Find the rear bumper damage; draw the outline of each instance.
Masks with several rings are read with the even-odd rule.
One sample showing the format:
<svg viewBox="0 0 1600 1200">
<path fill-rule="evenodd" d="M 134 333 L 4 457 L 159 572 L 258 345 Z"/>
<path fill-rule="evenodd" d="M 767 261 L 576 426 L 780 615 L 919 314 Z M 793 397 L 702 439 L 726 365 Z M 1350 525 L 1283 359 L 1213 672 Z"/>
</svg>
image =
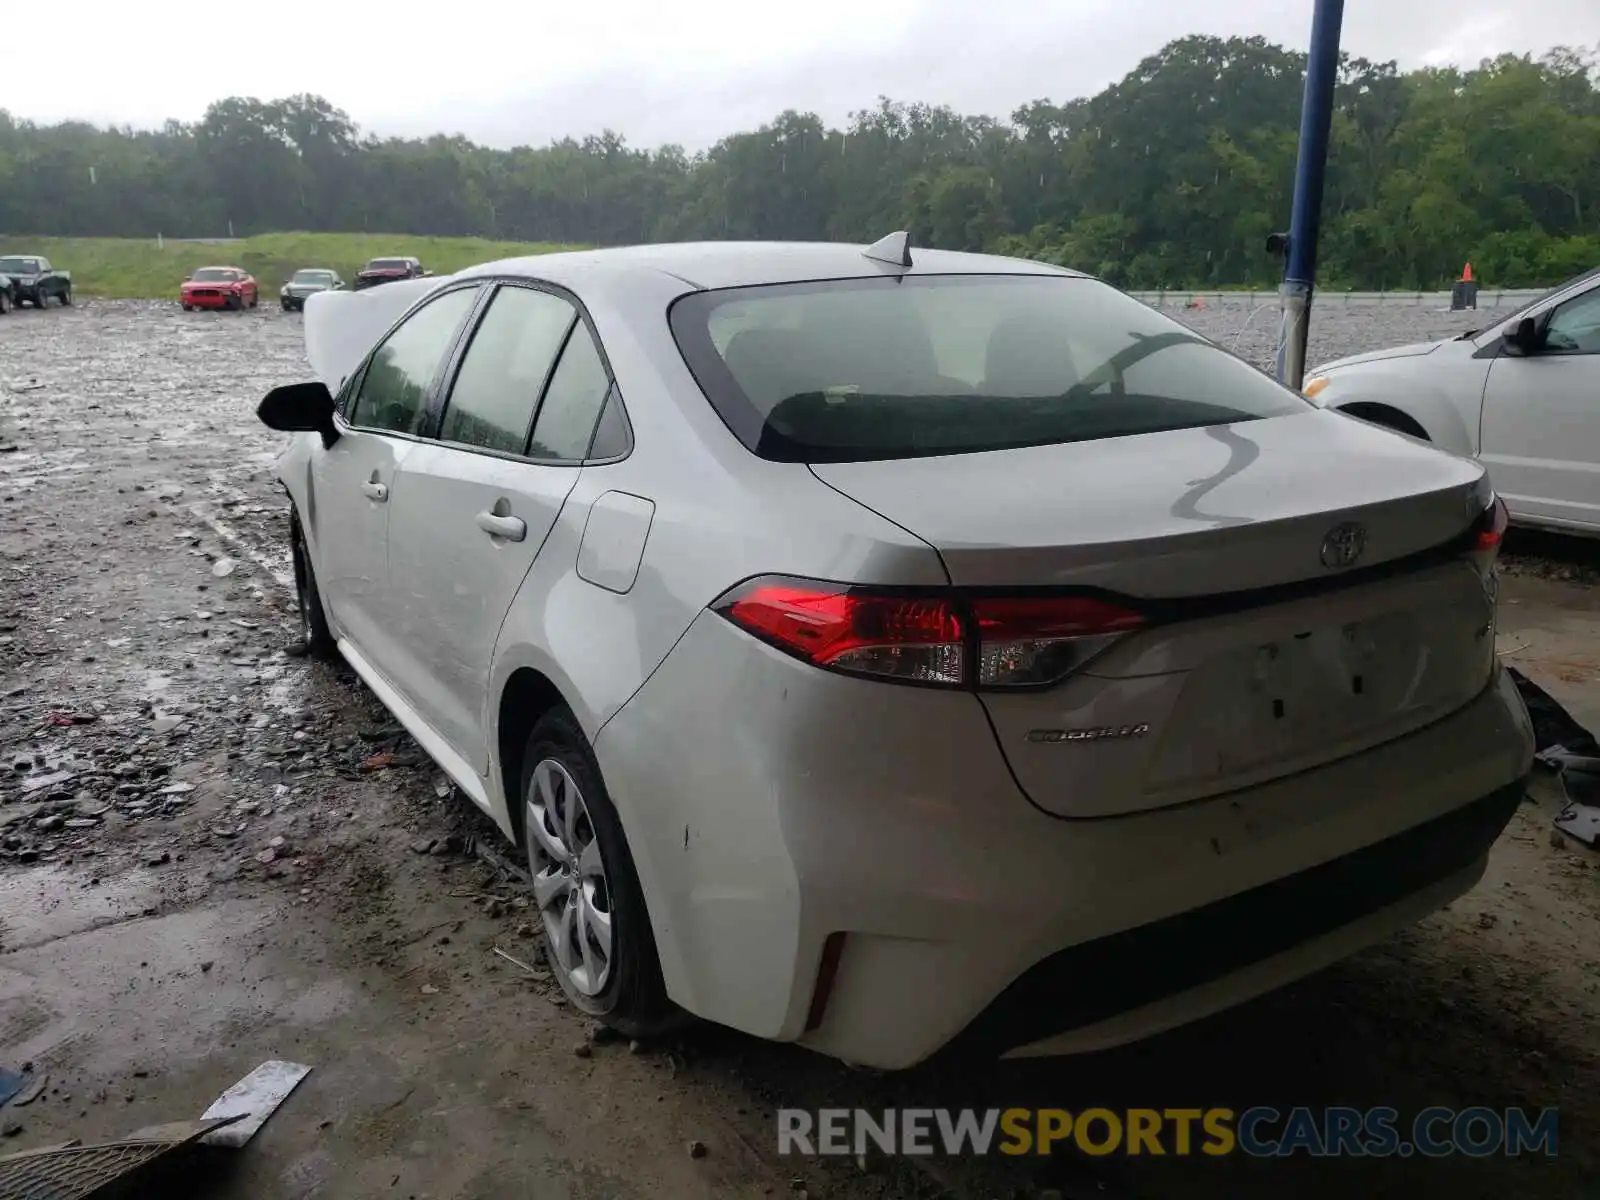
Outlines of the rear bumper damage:
<svg viewBox="0 0 1600 1200">
<path fill-rule="evenodd" d="M 1040 813 L 1016 788 L 973 694 L 893 687 L 819 671 L 753 640 L 720 618 L 704 613 L 642 689 L 599 735 L 595 747 L 636 857 L 670 995 L 693 1013 L 761 1036 L 802 1043 L 847 1060 L 888 1069 L 914 1065 L 961 1036 L 988 1051 L 1069 1052 L 1130 1040 L 1196 1018 L 1317 969 L 1438 908 L 1477 880 L 1488 848 L 1510 817 L 1533 754 L 1532 728 L 1512 682 L 1500 672 L 1472 703 L 1426 728 L 1356 755 L 1221 797 L 1136 814 L 1074 821 Z M 816 1005 L 825 944 L 844 938 L 836 972 Z M 1037 1047 L 1065 1030 L 1076 1037 Z"/>
</svg>

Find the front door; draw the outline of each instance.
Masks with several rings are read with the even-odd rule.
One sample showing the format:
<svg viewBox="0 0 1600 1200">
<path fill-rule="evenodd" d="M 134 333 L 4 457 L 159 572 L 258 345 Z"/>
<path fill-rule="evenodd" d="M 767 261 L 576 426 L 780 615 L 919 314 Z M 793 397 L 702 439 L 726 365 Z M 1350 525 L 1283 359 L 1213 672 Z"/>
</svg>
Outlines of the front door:
<svg viewBox="0 0 1600 1200">
<path fill-rule="evenodd" d="M 494 649 L 503 620 L 576 481 L 610 383 L 588 328 L 569 301 L 551 292 L 510 284 L 499 287 L 472 336 L 439 417 L 437 440 L 417 447 L 402 467 L 390 532 L 390 581 L 403 632 L 395 683 L 439 734 L 481 774 L 488 769 L 487 688 Z"/>
<path fill-rule="evenodd" d="M 1498 491 L 1516 515 L 1573 527 L 1600 528 L 1600 285 L 1557 306 L 1544 319 L 1539 349 L 1528 355 L 1501 354 L 1492 362 L 1485 386 L 1481 436 L 1481 456 Z"/>
<path fill-rule="evenodd" d="M 478 292 L 470 288 L 445 293 L 413 313 L 378 346 L 363 370 L 338 426 L 342 434 L 330 449 L 318 443 L 313 453 L 311 504 L 303 519 L 311 524 L 314 564 L 325 601 L 340 638 L 346 638 L 383 674 L 393 656 L 394 630 L 390 599 L 387 543 L 401 463 L 418 449 L 417 434 L 426 415 L 429 396 Z"/>
</svg>

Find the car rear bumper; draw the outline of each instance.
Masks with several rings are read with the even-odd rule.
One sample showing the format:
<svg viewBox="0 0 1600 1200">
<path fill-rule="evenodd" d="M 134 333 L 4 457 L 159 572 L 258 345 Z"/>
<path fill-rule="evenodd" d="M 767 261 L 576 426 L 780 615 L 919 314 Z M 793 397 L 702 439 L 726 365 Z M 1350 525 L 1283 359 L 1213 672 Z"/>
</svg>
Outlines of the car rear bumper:
<svg viewBox="0 0 1600 1200">
<path fill-rule="evenodd" d="M 1104 819 L 1068 820 L 1041 814 L 1016 789 L 974 695 L 856 680 L 816 670 L 757 642 L 714 615 L 703 613 L 661 667 L 596 738 L 596 751 L 626 828 L 649 906 L 669 993 L 689 1011 L 764 1037 L 798 1041 L 847 1060 L 888 1068 L 911 1066 L 958 1038 L 989 1051 L 1060 1052 L 1116 1043 L 1203 1015 L 1323 965 L 1443 904 L 1476 880 L 1488 848 L 1510 817 L 1533 754 L 1531 726 L 1513 684 L 1502 674 L 1467 707 L 1412 735 L 1290 778 L 1174 808 Z M 807 1029 L 825 943 L 844 934 L 837 972 L 815 1027 Z"/>
</svg>

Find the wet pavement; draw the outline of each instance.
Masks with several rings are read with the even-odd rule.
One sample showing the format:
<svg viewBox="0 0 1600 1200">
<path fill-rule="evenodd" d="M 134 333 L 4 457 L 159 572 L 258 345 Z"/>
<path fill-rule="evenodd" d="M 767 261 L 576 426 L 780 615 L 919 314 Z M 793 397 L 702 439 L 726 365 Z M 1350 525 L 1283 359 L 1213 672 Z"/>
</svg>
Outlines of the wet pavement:
<svg viewBox="0 0 1600 1200">
<path fill-rule="evenodd" d="M 278 313 L 182 314 L 172 304 L 94 304 L 0 318 L 0 1065 L 49 1076 L 43 1094 L 25 1107 L 0 1107 L 0 1152 L 196 1117 L 224 1089 L 269 1057 L 309 1063 L 315 1070 L 243 1154 L 189 1173 L 178 1195 L 234 1198 L 808 1196 L 1274 1196 L 1412 1195 L 1436 1186 L 1467 1196 L 1590 1195 L 1600 1131 L 1600 856 L 1549 837 L 1550 802 L 1527 804 L 1496 850 L 1488 879 L 1449 911 L 1333 970 L 1240 1010 L 1125 1050 L 1060 1062 L 931 1067 L 884 1077 L 706 1027 L 659 1044 L 630 1046 L 593 1035 L 547 977 L 522 889 L 471 851 L 498 839 L 348 672 L 283 654 L 295 628 L 282 497 L 268 469 L 280 439 L 254 421 L 253 406 L 269 386 L 304 376 L 299 318 Z M 1561 1154 L 1553 1161 L 1274 1162 L 1129 1159 L 822 1161 L 777 1156 L 775 1107 L 1220 1104 L 1561 1105 Z M 1595 730 L 1600 726 L 1600 602 L 1590 548 L 1528 539 L 1505 584 L 1502 650 Z M 1314 330 L 1312 359 L 1468 328 L 1472 315 L 1365 309 Z M 1270 316 L 1217 306 L 1183 318 L 1256 356 L 1271 342 Z"/>
</svg>

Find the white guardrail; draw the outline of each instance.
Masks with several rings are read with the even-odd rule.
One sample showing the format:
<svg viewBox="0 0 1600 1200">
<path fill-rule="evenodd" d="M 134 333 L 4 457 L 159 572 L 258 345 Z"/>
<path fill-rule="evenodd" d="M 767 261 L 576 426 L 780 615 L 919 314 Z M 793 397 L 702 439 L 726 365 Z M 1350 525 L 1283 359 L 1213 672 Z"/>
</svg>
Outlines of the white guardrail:
<svg viewBox="0 0 1600 1200">
<path fill-rule="evenodd" d="M 1450 308 L 1450 291 L 1425 292 L 1386 291 L 1382 292 L 1347 292 L 1318 290 L 1314 295 L 1313 307 L 1336 306 L 1369 307 L 1374 306 L 1427 307 Z M 1134 291 L 1129 294 L 1149 305 L 1237 304 L 1244 303 L 1252 306 L 1278 303 L 1279 293 L 1275 290 L 1174 290 Z M 1481 289 L 1477 295 L 1477 310 L 1514 309 L 1542 295 L 1546 289 Z"/>
</svg>

